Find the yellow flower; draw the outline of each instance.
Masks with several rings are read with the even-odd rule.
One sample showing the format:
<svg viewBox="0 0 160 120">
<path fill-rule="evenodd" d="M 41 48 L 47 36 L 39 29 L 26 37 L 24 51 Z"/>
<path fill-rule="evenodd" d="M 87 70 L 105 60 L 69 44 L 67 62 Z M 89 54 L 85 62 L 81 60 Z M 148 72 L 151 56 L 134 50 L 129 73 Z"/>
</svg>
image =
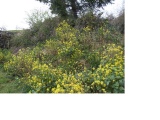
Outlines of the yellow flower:
<svg viewBox="0 0 160 120">
<path fill-rule="evenodd" d="M 60 85 L 58 83 L 57 88 L 60 88 Z"/>
<path fill-rule="evenodd" d="M 38 83 L 39 86 L 42 86 L 42 83 Z"/>
<path fill-rule="evenodd" d="M 106 70 L 106 75 L 107 75 L 111 72 L 109 70 Z"/>
<path fill-rule="evenodd" d="M 103 82 L 101 80 L 101 85 L 103 85 Z"/>
<path fill-rule="evenodd" d="M 47 92 L 51 91 L 49 90 L 51 89 L 47 88 Z"/>
<path fill-rule="evenodd" d="M 106 90 L 104 89 L 101 90 L 105 93 L 106 93 Z"/>
<path fill-rule="evenodd" d="M 70 93 L 74 93 L 73 89 L 72 91 L 71 89 Z"/>
</svg>

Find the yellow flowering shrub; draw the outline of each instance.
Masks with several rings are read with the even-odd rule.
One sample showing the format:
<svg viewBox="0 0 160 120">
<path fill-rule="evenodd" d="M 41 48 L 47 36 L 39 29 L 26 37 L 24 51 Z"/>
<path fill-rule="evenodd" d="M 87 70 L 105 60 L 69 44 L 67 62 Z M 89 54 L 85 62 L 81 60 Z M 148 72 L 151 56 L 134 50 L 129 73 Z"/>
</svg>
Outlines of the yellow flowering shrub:
<svg viewBox="0 0 160 120">
<path fill-rule="evenodd" d="M 39 92 L 44 93 L 50 93 L 52 88 L 55 87 L 56 87 L 56 81 L 62 77 L 61 74 L 62 74 L 61 70 L 57 69 L 52 69 L 49 65 L 36 63 L 35 65 L 34 63 L 34 66 L 32 70 L 32 74 L 25 79 L 26 81 L 26 83 L 24 84 L 26 84 L 31 87 L 31 88 L 30 92 L 34 92 L 39 93 Z"/>
<path fill-rule="evenodd" d="M 58 79 L 56 82 L 56 85 L 58 85 L 54 88 L 52 88 L 52 93 L 82 93 L 84 92 L 83 85 L 80 83 L 82 82 L 75 78 L 76 77 L 72 74 L 68 75 L 64 73 L 62 75 L 62 79 Z"/>
<path fill-rule="evenodd" d="M 11 74 L 19 77 L 20 82 L 28 87 L 28 92 L 33 93 L 124 93 L 124 49 L 120 45 L 112 44 L 108 44 L 107 42 L 99 43 L 92 41 L 91 34 L 92 30 L 88 27 L 85 27 L 82 32 L 70 26 L 64 21 L 56 28 L 56 35 L 54 39 L 47 40 L 43 45 L 34 47 L 33 49 L 29 48 L 23 49 L 20 50 L 17 55 L 12 55 L 12 58 L 4 64 L 4 69 Z M 102 37 L 111 33 L 103 28 L 99 28 L 103 35 Z M 4 55 L 0 53 L 0 59 L 2 59 Z"/>
<path fill-rule="evenodd" d="M 38 92 L 45 93 L 83 93 L 83 86 L 80 81 L 75 78 L 73 74 L 62 73 L 61 69 L 54 69 L 50 68 L 47 64 L 39 65 L 38 64 L 33 66 L 36 66 L 33 69 L 33 75 L 27 76 L 25 85 L 26 83 L 31 88 L 30 92 L 32 93 L 33 92 L 40 93 Z"/>
<path fill-rule="evenodd" d="M 61 22 L 56 30 L 56 33 L 59 40 L 64 41 L 72 41 L 76 40 L 76 34 L 78 31 L 72 27 L 65 21 Z"/>
<path fill-rule="evenodd" d="M 5 63 L 4 65 L 4 69 L 16 76 L 25 76 L 27 74 L 31 74 L 32 72 L 33 63 L 38 61 L 39 62 L 43 59 L 43 55 L 39 52 L 40 50 L 40 48 L 38 47 L 33 48 L 35 49 L 28 48 L 24 49 L 24 48 L 19 50 L 18 54 L 16 55 L 13 54 L 10 60 Z"/>
<path fill-rule="evenodd" d="M 77 79 L 81 80 L 83 85 L 84 85 L 84 91 L 87 93 L 124 93 L 124 57 L 123 48 L 114 44 L 111 44 L 104 46 L 104 50 L 105 49 L 102 54 L 100 63 L 98 67 L 99 68 L 92 68 L 92 71 L 90 70 L 85 69 L 80 75 L 80 72 L 77 76 Z"/>
<path fill-rule="evenodd" d="M 94 87 L 96 83 L 97 90 L 102 91 L 102 89 L 106 92 L 116 93 L 120 93 L 124 92 L 124 57 L 123 48 L 114 44 L 110 44 L 106 46 L 106 50 L 102 52 L 104 53 L 103 54 L 100 65 L 99 66 L 95 72 L 96 73 L 92 73 L 95 74 L 95 81 L 94 80 L 93 85 Z M 97 80 L 101 81 L 100 82 L 96 81 Z M 97 87 L 98 86 L 100 87 Z"/>
<path fill-rule="evenodd" d="M 4 64 L 4 68 L 9 72 L 14 74 L 12 75 L 23 76 L 23 73 L 27 73 L 29 72 L 30 74 L 31 70 L 32 63 L 34 60 L 32 56 L 29 52 L 30 51 L 28 47 L 28 49 L 24 49 L 20 50 L 18 55 L 12 55 L 12 59 L 11 59 L 7 62 Z M 29 54 L 26 54 L 27 53 Z"/>
<path fill-rule="evenodd" d="M 51 59 L 50 60 L 54 58 L 55 59 L 51 62 L 55 62 L 59 64 L 60 66 L 61 67 L 68 71 L 80 70 L 81 68 L 81 66 L 79 66 L 79 59 L 81 59 L 83 55 L 83 52 L 80 47 L 79 43 L 76 38 L 76 33 L 77 35 L 78 31 L 67 24 L 67 22 L 63 21 L 58 27 L 56 30 L 56 32 L 58 40 L 47 40 L 45 45 L 44 45 L 46 50 L 49 55 L 53 55 Z"/>
</svg>

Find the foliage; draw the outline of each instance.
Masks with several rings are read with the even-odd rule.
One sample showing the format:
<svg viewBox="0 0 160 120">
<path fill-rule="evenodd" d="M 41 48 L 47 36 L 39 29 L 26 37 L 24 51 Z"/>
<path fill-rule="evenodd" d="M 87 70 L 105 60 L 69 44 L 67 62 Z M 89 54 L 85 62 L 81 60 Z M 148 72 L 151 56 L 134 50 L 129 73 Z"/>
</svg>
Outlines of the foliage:
<svg viewBox="0 0 160 120">
<path fill-rule="evenodd" d="M 0 93 L 18 93 L 22 92 L 20 87 L 18 86 L 18 82 L 17 81 L 10 78 L 10 75 L 9 77 L 7 73 L 3 71 L 3 67 L 2 69 L 0 65 Z"/>
<path fill-rule="evenodd" d="M 100 8 L 110 3 L 113 3 L 111 2 L 115 0 L 102 0 L 98 1 L 92 0 L 64 0 L 66 1 L 62 0 L 36 0 L 44 3 L 48 3 L 50 6 L 50 10 L 51 8 L 52 13 L 58 14 L 60 16 L 65 18 L 69 16 L 75 18 L 75 19 L 78 18 L 78 14 L 81 12 L 83 12 L 89 9 L 93 9 Z"/>
<path fill-rule="evenodd" d="M 11 57 L 11 52 L 9 50 L 5 49 L 0 49 L 0 64 L 2 64 L 8 61 Z"/>
<path fill-rule="evenodd" d="M 114 21 L 115 27 L 116 25 L 118 29 L 123 35 L 125 32 L 125 17 L 124 19 L 125 16 L 124 9 Z"/>
<path fill-rule="evenodd" d="M 90 41 L 102 42 L 106 42 L 110 43 L 112 42 L 117 43 L 121 42 L 123 45 L 122 40 L 123 42 L 123 35 L 119 32 L 115 26 L 116 25 L 111 24 L 109 20 L 108 19 L 107 17 L 106 19 L 101 17 L 102 14 L 99 14 L 97 15 L 91 11 L 83 15 L 79 18 L 76 20 L 76 24 L 75 28 L 79 29 L 81 32 L 81 34 L 83 30 L 85 34 L 85 35 L 89 36 Z M 88 45 L 90 43 L 89 41 Z"/>
<path fill-rule="evenodd" d="M 33 27 L 38 27 L 39 24 L 42 24 L 43 21 L 47 19 L 52 18 L 52 14 L 51 16 L 48 11 L 44 11 L 36 9 L 34 10 L 30 13 L 27 13 L 28 18 L 27 16 L 26 21 L 29 25 L 31 29 Z"/>
<path fill-rule="evenodd" d="M 5 72 L 3 67 L 5 62 L 7 62 L 11 59 L 11 55 L 12 56 L 10 51 L 7 49 L 0 49 L 0 93 L 17 93 L 22 92 L 20 87 L 21 86 L 17 84 L 19 83 L 13 79 L 12 76 L 11 76 Z"/>
<path fill-rule="evenodd" d="M 99 27 L 103 26 L 106 22 L 107 21 L 103 18 L 101 18 L 102 13 L 98 14 L 98 15 L 93 12 L 93 11 L 89 11 L 83 14 L 81 14 L 81 15 L 76 21 L 76 28 L 77 28 L 81 29 L 88 26 L 89 27 L 93 29 L 97 29 Z"/>
<path fill-rule="evenodd" d="M 88 12 L 83 15 L 75 21 L 73 23 L 73 21 L 69 19 L 67 20 L 71 26 L 74 26 L 75 33 L 74 31 L 72 34 L 74 33 L 77 40 L 78 39 L 80 43 L 84 42 L 87 44 L 83 44 L 84 50 L 86 46 L 87 47 L 93 47 L 93 43 L 91 42 L 108 42 L 108 43 L 112 42 L 116 43 L 122 41 L 123 41 L 123 35 L 118 31 L 117 30 L 115 26 L 110 23 L 107 19 L 101 18 L 101 14 L 97 15 L 96 15 L 92 11 Z M 45 43 L 46 39 L 48 40 L 50 39 L 54 39 L 55 37 L 59 37 L 59 35 L 56 35 L 56 29 L 61 21 L 64 19 L 57 17 L 51 18 L 53 17 L 46 17 L 42 15 L 46 13 L 42 11 L 41 11 L 38 12 L 43 12 L 41 13 L 37 13 L 38 11 L 37 9 L 36 14 L 32 13 L 30 16 L 31 19 L 32 17 L 31 15 L 33 14 L 33 18 L 35 18 L 35 16 L 40 14 L 41 16 L 40 18 L 36 18 L 39 20 L 37 20 L 38 22 L 32 20 L 30 21 L 31 25 L 31 28 L 26 30 L 23 30 L 19 32 L 15 35 L 14 36 L 11 41 L 11 46 L 14 47 L 12 46 L 20 47 L 18 46 L 24 47 L 35 46 L 40 43 Z M 62 34 L 66 31 L 64 30 L 63 30 L 61 34 Z M 96 47 L 99 43 L 96 43 Z M 64 38 L 67 39 L 69 38 Z M 78 32 L 77 30 L 78 28 Z"/>
<path fill-rule="evenodd" d="M 102 37 L 104 38 L 98 39 L 101 35 L 110 35 L 112 31 L 110 31 L 105 27 L 98 28 L 99 34 L 93 35 L 98 38 L 94 41 L 91 32 L 96 32 L 89 27 L 85 27 L 81 30 L 71 27 L 66 21 L 62 21 L 58 26 L 55 33 L 55 37 L 46 41 L 45 43 L 32 48 L 24 48 L 19 50 L 18 54 L 12 56 L 10 60 L 5 62 L 4 66 L 5 70 L 13 76 L 15 76 L 17 81 L 22 85 L 26 92 L 37 93 L 124 93 L 124 52 L 123 47 L 116 41 L 113 41 L 110 45 L 107 41 L 108 38 Z"/>
<path fill-rule="evenodd" d="M 108 19 L 110 24 L 116 28 L 121 34 L 124 34 L 125 32 L 125 11 L 124 6 L 123 6 L 120 11 L 119 11 L 117 16 L 113 16 L 113 14 L 109 14 L 107 18 Z"/>
<path fill-rule="evenodd" d="M 32 44 L 32 45 L 35 44 L 35 43 L 31 41 L 31 37 L 32 33 L 31 34 L 30 30 L 27 29 L 25 30 L 20 31 L 16 34 L 15 34 L 11 40 L 11 47 L 16 46 L 17 47 L 21 46 L 24 47 L 28 46 Z"/>
<path fill-rule="evenodd" d="M 28 14 L 28 16 L 27 21 L 30 27 L 30 29 L 27 29 L 20 31 L 16 34 L 14 36 L 11 40 L 11 47 L 15 46 L 18 47 L 20 46 L 23 47 L 35 46 L 41 42 L 41 43 L 48 39 L 52 38 L 55 34 L 55 29 L 58 25 L 60 21 L 61 21 L 59 17 L 52 17 L 52 16 L 47 13 L 49 12 L 39 10 L 35 10 L 30 14 Z"/>
<path fill-rule="evenodd" d="M 8 49 L 10 46 L 10 41 L 13 35 L 13 33 L 11 32 L 5 31 L 1 31 L 0 29 L 0 48 L 4 49 Z"/>
</svg>

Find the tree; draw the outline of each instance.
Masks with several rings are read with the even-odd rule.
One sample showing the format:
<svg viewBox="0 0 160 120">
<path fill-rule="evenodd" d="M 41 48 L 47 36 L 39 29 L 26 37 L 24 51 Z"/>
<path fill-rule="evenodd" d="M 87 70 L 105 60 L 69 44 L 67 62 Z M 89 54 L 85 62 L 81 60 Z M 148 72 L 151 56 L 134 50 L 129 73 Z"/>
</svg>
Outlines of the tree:
<svg viewBox="0 0 160 120">
<path fill-rule="evenodd" d="M 60 16 L 65 18 L 66 17 L 71 16 L 76 19 L 77 17 L 78 19 L 78 13 L 85 10 L 90 9 L 94 10 L 94 9 L 102 7 L 110 3 L 113 3 L 111 2 L 115 0 L 36 0 L 38 1 L 49 4 L 50 6 L 50 8 L 53 14 L 54 13 L 60 15 Z"/>
</svg>

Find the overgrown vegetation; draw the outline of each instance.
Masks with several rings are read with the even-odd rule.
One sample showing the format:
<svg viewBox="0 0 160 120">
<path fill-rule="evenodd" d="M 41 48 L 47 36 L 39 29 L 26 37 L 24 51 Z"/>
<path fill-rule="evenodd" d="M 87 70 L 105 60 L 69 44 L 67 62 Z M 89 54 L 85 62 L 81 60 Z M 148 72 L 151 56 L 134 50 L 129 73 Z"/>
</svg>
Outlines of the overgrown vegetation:
<svg viewBox="0 0 160 120">
<path fill-rule="evenodd" d="M 0 89 L 4 88 L 3 81 L 12 81 L 15 88 L 18 87 L 18 90 L 14 89 L 10 91 L 2 90 L 4 92 L 14 92 L 37 93 L 124 93 L 125 89 L 124 74 L 124 37 L 120 29 L 116 29 L 116 23 L 114 26 L 108 19 L 102 18 L 92 12 L 88 12 L 79 18 L 72 25 L 72 20 L 69 19 L 65 20 L 59 17 L 49 17 L 33 22 L 36 17 L 35 15 L 30 24 L 31 25 L 30 29 L 17 32 L 11 40 L 11 46 L 9 50 L 3 49 L 0 50 L 0 63 L 1 67 L 0 74 L 0 78 L 2 82 L 0 84 Z M 3 79 L 8 75 L 7 79 Z"/>
<path fill-rule="evenodd" d="M 21 85 L 19 85 L 18 81 L 14 80 L 14 77 L 8 74 L 3 68 L 4 63 L 8 61 L 10 58 L 11 60 L 11 56 L 12 56 L 10 51 L 5 49 L 4 50 L 0 49 L 0 93 L 21 93 L 23 92 L 22 89 Z"/>
</svg>

